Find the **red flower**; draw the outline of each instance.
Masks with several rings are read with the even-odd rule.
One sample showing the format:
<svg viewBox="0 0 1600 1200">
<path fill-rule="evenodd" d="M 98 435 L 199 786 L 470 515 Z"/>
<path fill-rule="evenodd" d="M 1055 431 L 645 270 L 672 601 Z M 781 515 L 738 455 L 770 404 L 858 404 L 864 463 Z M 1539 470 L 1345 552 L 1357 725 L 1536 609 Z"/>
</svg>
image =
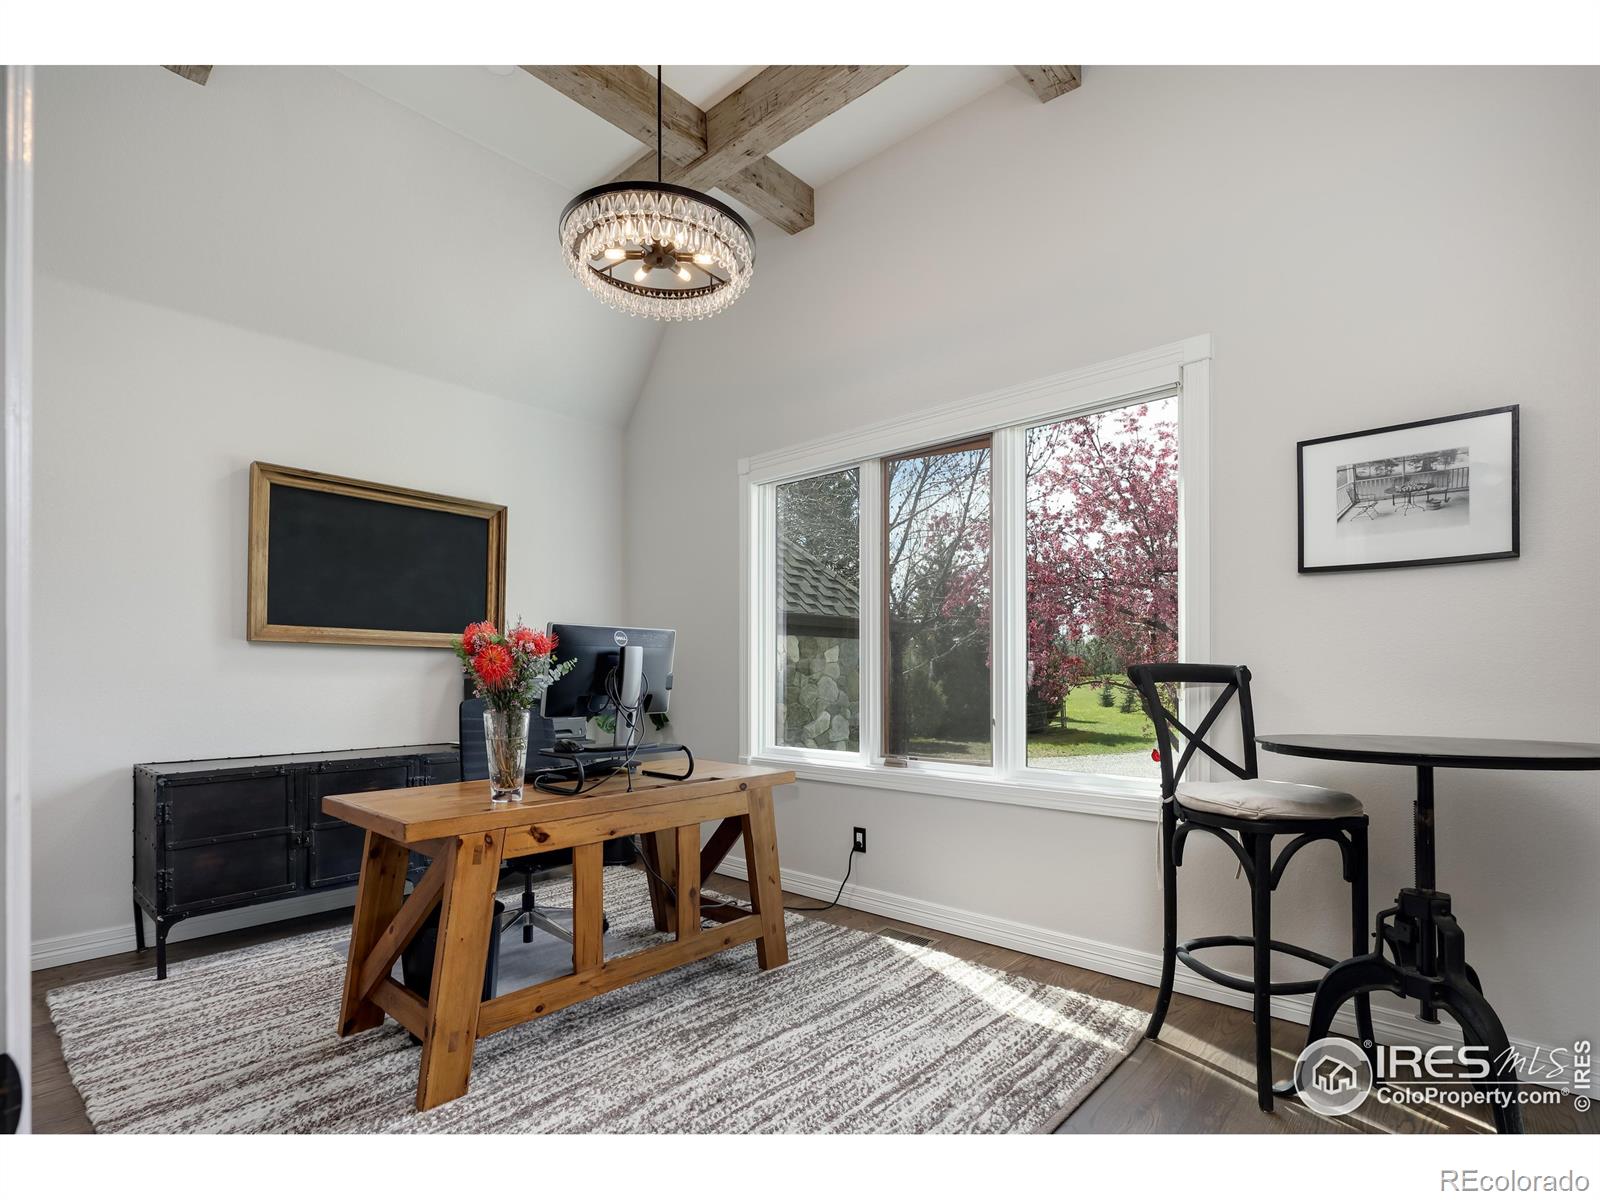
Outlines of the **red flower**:
<svg viewBox="0 0 1600 1200">
<path fill-rule="evenodd" d="M 469 656 L 475 655 L 487 645 L 491 639 L 498 634 L 493 622 L 483 621 L 468 625 L 462 634 L 462 647 Z"/>
<path fill-rule="evenodd" d="M 544 656 L 549 654 L 556 648 L 557 640 L 541 631 L 532 630 L 524 626 L 517 626 L 508 633 L 508 640 L 518 650 L 532 656 Z"/>
<path fill-rule="evenodd" d="M 484 688 L 491 691 L 500 690 L 510 683 L 515 673 L 515 663 L 511 652 L 505 645 L 490 643 L 472 657 L 472 668 Z"/>
</svg>

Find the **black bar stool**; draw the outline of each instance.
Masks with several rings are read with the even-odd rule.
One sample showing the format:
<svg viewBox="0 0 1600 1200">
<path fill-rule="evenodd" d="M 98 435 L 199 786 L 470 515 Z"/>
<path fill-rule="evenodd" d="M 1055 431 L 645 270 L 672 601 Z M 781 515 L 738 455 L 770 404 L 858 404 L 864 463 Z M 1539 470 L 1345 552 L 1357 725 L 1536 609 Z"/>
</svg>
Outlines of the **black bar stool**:
<svg viewBox="0 0 1600 1200">
<path fill-rule="evenodd" d="M 1358 799 L 1348 793 L 1310 785 L 1259 779 L 1248 667 L 1241 666 L 1167 663 L 1133 666 L 1128 672 L 1156 729 L 1162 778 L 1163 965 L 1159 993 L 1145 1036 L 1155 1040 L 1163 1025 L 1172 995 L 1176 962 L 1181 960 L 1204 979 L 1254 996 L 1257 1101 L 1264 1112 L 1273 1108 L 1270 1026 L 1271 997 L 1314 993 L 1320 979 L 1272 983 L 1270 955 L 1273 950 L 1330 969 L 1337 959 L 1271 938 L 1271 899 L 1291 858 L 1305 846 L 1321 839 L 1335 842 L 1340 849 L 1343 878 L 1352 885 L 1351 908 L 1354 955 L 1368 950 L 1367 818 Z M 1216 836 L 1232 850 L 1251 884 L 1252 935 L 1213 935 L 1177 942 L 1177 871 L 1187 836 L 1196 829 Z M 1242 766 L 1218 751 L 1205 740 L 1217 719 L 1237 697 L 1244 757 Z M 1175 715 L 1177 689 L 1184 685 L 1220 686 L 1223 690 L 1191 733 Z M 1222 946 L 1247 946 L 1253 949 L 1252 978 L 1232 975 L 1202 962 L 1195 952 Z M 1184 782 L 1182 777 L 1197 749 L 1236 777 L 1218 782 Z M 1356 999 L 1358 1032 L 1369 1059 L 1377 1061 L 1369 1000 L 1364 994 Z M 1274 860 L 1271 843 L 1278 835 L 1292 838 Z"/>
</svg>

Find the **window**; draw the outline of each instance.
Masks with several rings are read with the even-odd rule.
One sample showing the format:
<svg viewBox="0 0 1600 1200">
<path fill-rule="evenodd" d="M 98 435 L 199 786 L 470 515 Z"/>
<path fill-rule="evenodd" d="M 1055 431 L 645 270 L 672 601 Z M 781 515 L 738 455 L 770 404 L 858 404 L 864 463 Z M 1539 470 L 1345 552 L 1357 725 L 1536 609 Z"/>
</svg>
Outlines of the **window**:
<svg viewBox="0 0 1600 1200">
<path fill-rule="evenodd" d="M 1150 818 L 1158 785 L 1153 731 L 1124 673 L 1134 661 L 1206 658 L 1209 339 L 1197 339 L 754 459 L 742 465 L 747 538 L 744 755 L 783 761 L 809 777 L 938 794 Z"/>
<path fill-rule="evenodd" d="M 893 756 L 988 764 L 992 762 L 990 651 L 990 445 L 987 437 L 957 445 L 889 459 L 883 463 L 885 539 L 884 571 L 887 638 L 884 754 Z"/>
<path fill-rule="evenodd" d="M 859 532 L 860 470 L 849 469 L 779 485 L 776 489 L 776 671 L 774 741 L 781 746 L 847 751 L 859 750 L 860 671 L 859 666 Z"/>
<path fill-rule="evenodd" d="M 1027 763 L 1028 767 L 1159 779 L 1159 766 L 1150 756 L 1155 732 L 1124 672 L 1132 663 L 1178 659 L 1178 480 L 1176 399 L 1164 398 L 1029 428 L 1026 443 Z"/>
</svg>

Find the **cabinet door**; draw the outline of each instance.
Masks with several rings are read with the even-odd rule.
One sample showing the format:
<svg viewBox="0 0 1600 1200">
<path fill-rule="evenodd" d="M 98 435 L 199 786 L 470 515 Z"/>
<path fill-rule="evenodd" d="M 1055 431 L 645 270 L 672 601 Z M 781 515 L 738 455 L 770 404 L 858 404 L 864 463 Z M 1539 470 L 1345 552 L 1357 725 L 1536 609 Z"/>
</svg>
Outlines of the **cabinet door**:
<svg viewBox="0 0 1600 1200">
<path fill-rule="evenodd" d="M 325 796 L 404 788 L 411 784 L 411 761 L 406 759 L 374 759 L 345 763 L 319 765 L 307 774 L 307 788 L 309 824 L 314 827 L 325 827 L 343 824 L 335 817 L 322 813 L 322 801 Z"/>
<path fill-rule="evenodd" d="M 290 776 L 277 769 L 167 779 L 158 798 L 165 803 L 167 816 L 166 839 L 168 846 L 210 839 L 236 836 L 273 830 L 288 830 L 293 824 L 293 795 Z"/>
<path fill-rule="evenodd" d="M 285 830 L 265 835 L 191 844 L 167 849 L 164 911 L 201 911 L 298 891 L 297 849 L 293 832 Z"/>
<path fill-rule="evenodd" d="M 460 756 L 455 754 L 443 755 L 426 755 L 421 759 L 422 775 L 425 784 L 430 785 L 459 782 L 462 776 Z"/>
<path fill-rule="evenodd" d="M 307 881 L 311 889 L 355 883 L 359 876 L 365 840 L 365 831 L 347 823 L 340 822 L 332 826 L 312 828 L 308 833 Z"/>
</svg>

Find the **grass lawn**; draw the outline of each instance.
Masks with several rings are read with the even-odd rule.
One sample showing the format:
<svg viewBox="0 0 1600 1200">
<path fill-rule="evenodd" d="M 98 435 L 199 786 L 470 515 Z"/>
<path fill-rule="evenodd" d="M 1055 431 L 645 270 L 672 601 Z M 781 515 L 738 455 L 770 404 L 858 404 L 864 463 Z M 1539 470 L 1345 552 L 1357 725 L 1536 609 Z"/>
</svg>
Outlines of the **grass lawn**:
<svg viewBox="0 0 1600 1200">
<path fill-rule="evenodd" d="M 1140 706 L 1130 713 L 1120 712 L 1123 689 L 1114 689 L 1112 707 L 1101 706 L 1098 686 L 1084 685 L 1070 691 L 1065 704 L 1067 719 L 1063 726 L 1052 726 L 1042 734 L 1030 735 L 1027 743 L 1028 761 L 1034 762 L 1040 759 L 1147 752 L 1155 746 L 1154 729 Z M 952 761 L 987 763 L 991 761 L 988 743 L 926 740 L 912 742 L 912 755 Z"/>
<path fill-rule="evenodd" d="M 1129 713 L 1120 712 L 1120 706 L 1124 693 L 1122 689 L 1113 689 L 1114 704 L 1110 707 L 1101 707 L 1098 687 L 1086 685 L 1070 690 L 1066 702 L 1067 720 L 1063 726 L 1053 726 L 1041 734 L 1030 735 L 1027 744 L 1029 759 L 1124 753 L 1151 749 L 1155 743 L 1154 729 L 1141 706 Z"/>
</svg>

